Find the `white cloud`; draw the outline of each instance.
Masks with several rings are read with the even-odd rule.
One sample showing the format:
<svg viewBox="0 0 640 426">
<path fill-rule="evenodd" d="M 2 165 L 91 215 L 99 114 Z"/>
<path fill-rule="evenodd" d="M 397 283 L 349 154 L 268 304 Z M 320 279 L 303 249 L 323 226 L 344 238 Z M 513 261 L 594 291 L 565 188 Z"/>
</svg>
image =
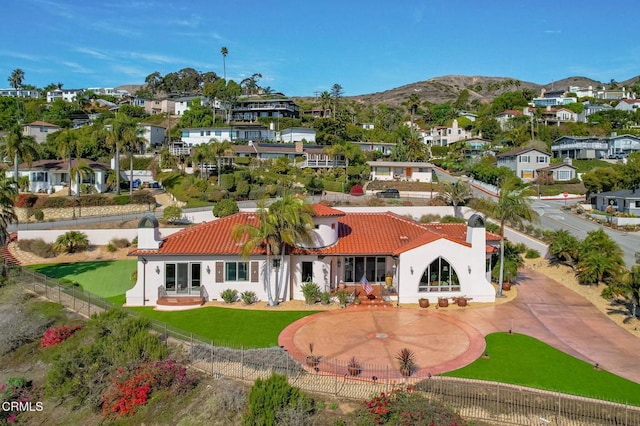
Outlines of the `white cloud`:
<svg viewBox="0 0 640 426">
<path fill-rule="evenodd" d="M 99 51 L 93 49 L 82 47 L 77 47 L 73 49 L 77 52 L 82 53 L 100 59 L 106 59 L 108 60 L 112 58 L 108 55 Z"/>
</svg>

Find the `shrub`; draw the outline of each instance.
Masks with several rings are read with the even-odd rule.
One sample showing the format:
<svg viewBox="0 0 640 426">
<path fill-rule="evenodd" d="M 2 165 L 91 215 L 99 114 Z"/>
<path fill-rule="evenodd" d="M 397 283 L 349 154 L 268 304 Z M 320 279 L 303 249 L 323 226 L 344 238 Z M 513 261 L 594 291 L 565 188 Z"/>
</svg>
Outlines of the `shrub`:
<svg viewBox="0 0 640 426">
<path fill-rule="evenodd" d="M 240 296 L 242 300 L 245 304 L 250 305 L 257 302 L 258 300 L 256 295 L 255 292 L 249 291 L 245 291 L 240 294 Z"/>
<path fill-rule="evenodd" d="M 152 363 L 142 363 L 131 369 L 119 368 L 116 373 L 111 379 L 111 385 L 102 396 L 102 416 L 108 418 L 114 418 L 134 414 L 138 407 L 145 404 L 154 391 L 167 390 L 170 395 L 175 396 L 186 392 L 194 388 L 198 382 L 198 377 L 193 374 L 189 374 L 184 366 L 172 360 L 166 360 Z"/>
<path fill-rule="evenodd" d="M 540 253 L 537 250 L 533 249 L 527 249 L 525 253 L 525 258 L 530 259 L 535 259 L 540 257 Z"/>
<path fill-rule="evenodd" d="M 56 240 L 53 246 L 55 250 L 61 252 L 72 253 L 84 251 L 88 248 L 89 244 L 88 238 L 86 234 L 82 232 L 76 231 L 69 231 L 64 234 L 59 236 Z"/>
<path fill-rule="evenodd" d="M 119 249 L 123 248 L 130 247 L 130 242 L 125 238 L 113 238 L 110 242 L 114 247 Z"/>
<path fill-rule="evenodd" d="M 34 218 L 38 221 L 40 221 L 44 220 L 44 213 L 41 209 L 37 208 L 33 211 Z"/>
<path fill-rule="evenodd" d="M 112 253 L 116 251 L 117 251 L 117 249 L 114 244 L 110 242 L 110 243 L 107 244 L 106 248 L 108 252 Z"/>
<path fill-rule="evenodd" d="M 55 257 L 56 254 L 52 244 L 46 242 L 42 239 L 27 239 L 23 240 L 18 240 L 18 249 L 29 252 L 43 258 L 48 258 Z"/>
<path fill-rule="evenodd" d="M 136 204 L 147 204 L 155 206 L 156 202 L 155 198 L 151 192 L 147 190 L 141 190 L 139 191 L 135 191 L 131 196 L 131 203 Z"/>
<path fill-rule="evenodd" d="M 301 290 L 305 299 L 305 304 L 313 304 L 317 301 L 320 296 L 320 290 L 319 286 L 315 283 L 311 282 L 306 282 L 301 285 Z"/>
<path fill-rule="evenodd" d="M 212 211 L 214 216 L 219 218 L 231 215 L 239 212 L 239 210 L 237 202 L 229 198 L 220 201 L 216 203 L 213 207 Z"/>
<path fill-rule="evenodd" d="M 445 215 L 447 216 L 442 217 L 440 221 L 440 223 L 464 223 L 467 221 L 463 218 L 459 218 L 449 215 Z"/>
<path fill-rule="evenodd" d="M 422 223 L 431 223 L 438 222 L 441 220 L 441 216 L 436 214 L 424 214 L 419 218 L 419 222 Z"/>
<path fill-rule="evenodd" d="M 331 297 L 329 292 L 324 292 L 320 293 L 320 301 L 322 304 L 329 305 L 331 302 Z"/>
<path fill-rule="evenodd" d="M 336 296 L 341 306 L 346 306 L 348 302 L 349 298 L 349 294 L 347 290 L 343 289 L 336 292 Z"/>
<path fill-rule="evenodd" d="M 114 201 L 116 205 L 126 205 L 130 203 L 131 201 L 131 197 L 130 199 L 129 195 L 117 195 L 113 197 L 113 201 Z"/>
<path fill-rule="evenodd" d="M 177 220 L 181 218 L 182 216 L 182 209 L 180 206 L 176 205 L 172 205 L 165 207 L 165 208 L 163 212 L 163 218 L 169 222 L 172 222 Z"/>
<path fill-rule="evenodd" d="M 40 197 L 35 207 L 40 208 L 64 208 L 73 206 L 73 200 L 65 197 Z"/>
<path fill-rule="evenodd" d="M 39 198 L 37 195 L 33 194 L 24 194 L 22 193 L 17 196 L 14 206 L 20 208 L 25 208 L 34 207 Z"/>
<path fill-rule="evenodd" d="M 221 292 L 221 297 L 224 301 L 224 302 L 229 304 L 232 303 L 236 301 L 238 297 L 238 291 L 234 289 L 227 289 Z"/>
<path fill-rule="evenodd" d="M 280 424 L 278 416 L 287 412 L 292 409 L 298 410 L 308 415 L 314 413 L 314 404 L 313 400 L 297 388 L 294 387 L 289 384 L 285 375 L 273 373 L 269 378 L 265 379 L 257 378 L 249 393 L 248 407 L 243 416 L 243 425 L 251 426 L 256 425 L 271 425 Z"/>
<path fill-rule="evenodd" d="M 81 329 L 82 327 L 78 325 L 71 326 L 65 325 L 61 325 L 50 328 L 46 331 L 43 336 L 40 343 L 40 347 L 45 348 L 43 347 L 55 346 L 61 343 L 73 335 L 77 331 Z"/>
<path fill-rule="evenodd" d="M 0 385 L 0 403 L 2 403 L 2 408 L 0 411 L 0 424 L 21 423 L 19 417 L 22 411 L 12 403 L 18 402 L 22 404 L 27 403 L 34 409 L 42 406 L 42 402 L 36 402 L 39 398 L 37 394 L 37 389 L 34 388 L 31 382 L 22 377 L 11 377 L 6 380 L 4 384 Z"/>
</svg>

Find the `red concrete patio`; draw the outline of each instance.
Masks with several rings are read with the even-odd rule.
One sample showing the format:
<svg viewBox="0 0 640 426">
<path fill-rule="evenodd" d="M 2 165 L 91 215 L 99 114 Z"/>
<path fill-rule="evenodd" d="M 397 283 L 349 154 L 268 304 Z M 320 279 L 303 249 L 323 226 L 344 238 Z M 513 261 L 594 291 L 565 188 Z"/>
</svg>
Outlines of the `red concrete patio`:
<svg viewBox="0 0 640 426">
<path fill-rule="evenodd" d="M 640 384 L 640 370 L 637 359 L 640 349 L 640 339 L 618 326 L 578 294 L 540 273 L 527 269 L 522 272 L 518 284 L 518 296 L 508 303 L 456 309 L 429 309 L 355 307 L 325 312 L 306 317 L 285 328 L 279 337 L 279 344 L 303 365 L 309 350 L 309 343 L 314 343 L 314 354 L 345 363 L 354 355 L 360 362 L 388 366 L 393 376 L 399 377 L 395 356 L 400 348 L 408 347 L 415 352 L 418 369 L 415 375 L 422 377 L 454 370 L 472 362 L 484 354 L 484 336 L 493 332 L 510 330 L 534 337 L 571 355 L 591 363 L 599 363 L 601 368 Z"/>
</svg>

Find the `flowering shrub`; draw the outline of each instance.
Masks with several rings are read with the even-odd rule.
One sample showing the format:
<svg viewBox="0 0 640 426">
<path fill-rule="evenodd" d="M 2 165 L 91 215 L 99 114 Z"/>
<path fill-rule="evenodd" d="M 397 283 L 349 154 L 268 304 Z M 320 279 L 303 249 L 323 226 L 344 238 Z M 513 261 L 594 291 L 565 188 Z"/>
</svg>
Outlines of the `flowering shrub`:
<svg viewBox="0 0 640 426">
<path fill-rule="evenodd" d="M 31 194 L 19 193 L 15 201 L 15 207 L 21 208 L 25 208 L 34 207 L 34 206 L 38 200 L 38 196 L 34 194 Z"/>
<path fill-rule="evenodd" d="M 421 394 L 415 391 L 413 385 L 405 388 L 394 389 L 391 393 L 382 393 L 364 401 L 365 407 L 353 413 L 358 419 L 360 424 L 368 424 L 381 425 L 386 424 L 411 426 L 416 424 L 425 425 L 440 425 L 461 426 L 467 424 L 460 416 L 443 406 L 428 400 Z"/>
<path fill-rule="evenodd" d="M 24 407 L 27 403 L 30 408 L 33 403 L 34 409 L 38 409 L 33 402 L 35 398 L 33 389 L 30 382 L 28 382 L 23 378 L 9 378 L 0 387 L 0 405 L 2 408 L 0 411 L 0 424 L 10 424 L 18 421 L 19 411 L 15 410 L 11 403 L 14 402 L 20 402 Z"/>
<path fill-rule="evenodd" d="M 197 385 L 198 379 L 196 375 L 188 373 L 185 367 L 171 359 L 152 363 L 144 363 L 132 369 L 119 368 L 111 380 L 112 384 L 102 396 L 102 411 L 103 417 L 114 418 L 134 414 L 138 406 L 145 405 L 153 391 L 168 390 L 175 394 L 183 393 L 192 389 Z"/>
<path fill-rule="evenodd" d="M 58 345 L 73 335 L 74 333 L 82 328 L 80 325 L 69 326 L 67 325 L 62 325 L 60 326 L 56 326 L 49 329 L 45 332 L 41 340 L 40 345 L 41 348 Z"/>
</svg>

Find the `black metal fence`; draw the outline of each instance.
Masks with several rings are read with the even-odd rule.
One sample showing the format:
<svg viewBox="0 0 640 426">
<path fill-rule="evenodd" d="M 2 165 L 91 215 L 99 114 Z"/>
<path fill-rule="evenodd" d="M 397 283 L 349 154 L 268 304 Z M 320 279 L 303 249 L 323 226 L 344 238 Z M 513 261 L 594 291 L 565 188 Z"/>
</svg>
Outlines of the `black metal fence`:
<svg viewBox="0 0 640 426">
<path fill-rule="evenodd" d="M 228 377 L 248 381 L 268 377 L 272 371 L 287 375 L 292 384 L 306 391 L 360 399 L 379 393 L 410 385 L 430 398 L 437 400 L 454 409 L 466 418 L 496 424 L 527 425 L 640 425 L 640 407 L 498 383 L 438 376 L 415 377 L 400 378 L 395 370 L 386 365 L 361 364 L 356 368 L 347 361 L 322 358 L 310 365 L 301 365 L 281 348 L 253 348 L 205 339 L 163 323 L 151 321 L 152 328 L 167 342 L 173 342 L 183 347 L 194 367 L 215 377 Z M 99 313 L 113 306 L 109 301 L 85 291 L 80 287 L 55 280 L 33 270 L 17 266 L 10 269 L 10 276 L 30 291 L 60 304 L 77 313 L 88 317 L 95 313 Z"/>
</svg>

